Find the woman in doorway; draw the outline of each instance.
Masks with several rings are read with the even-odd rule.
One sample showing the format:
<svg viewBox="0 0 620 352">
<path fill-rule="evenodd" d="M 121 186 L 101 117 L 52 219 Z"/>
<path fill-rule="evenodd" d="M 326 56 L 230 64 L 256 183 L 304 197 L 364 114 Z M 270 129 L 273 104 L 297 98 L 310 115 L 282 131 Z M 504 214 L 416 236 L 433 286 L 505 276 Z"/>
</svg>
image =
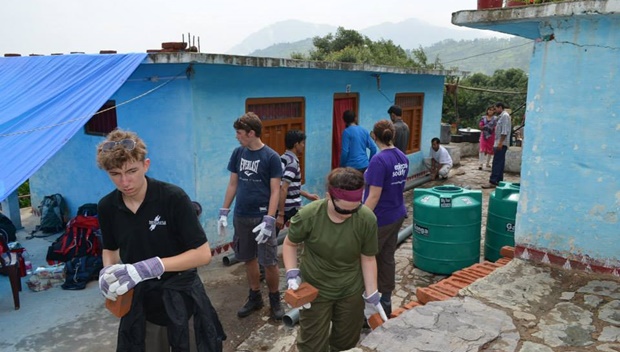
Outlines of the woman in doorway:
<svg viewBox="0 0 620 352">
<path fill-rule="evenodd" d="M 485 158 L 486 158 L 486 166 L 490 171 L 491 165 L 491 158 L 493 154 L 493 148 L 495 137 L 495 128 L 497 120 L 495 114 L 495 108 L 491 106 L 487 108 L 486 115 L 481 117 L 479 124 L 481 131 L 479 143 L 479 170 L 482 170 Z"/>
<path fill-rule="evenodd" d="M 382 120 L 375 123 L 371 136 L 380 150 L 370 162 L 365 174 L 366 187 L 364 204 L 375 212 L 377 219 L 379 252 L 376 257 L 378 272 L 378 290 L 381 294 L 380 302 L 387 316 L 391 315 L 391 294 L 395 287 L 395 262 L 394 255 L 397 245 L 397 237 L 406 215 L 406 211 L 403 194 L 409 167 L 409 162 L 404 153 L 394 146 L 395 127 L 389 120 Z"/>
</svg>

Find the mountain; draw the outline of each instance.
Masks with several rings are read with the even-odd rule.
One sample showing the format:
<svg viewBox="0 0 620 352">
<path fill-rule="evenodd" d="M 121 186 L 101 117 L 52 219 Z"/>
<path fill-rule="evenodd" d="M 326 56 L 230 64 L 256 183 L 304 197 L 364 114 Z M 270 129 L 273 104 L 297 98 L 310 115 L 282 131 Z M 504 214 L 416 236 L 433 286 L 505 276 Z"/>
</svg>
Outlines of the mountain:
<svg viewBox="0 0 620 352">
<path fill-rule="evenodd" d="M 407 50 L 423 48 L 429 60 L 433 62 L 437 56 L 445 67 L 473 73 L 480 72 L 491 76 L 496 69 L 519 68 L 527 72 L 532 51 L 533 43 L 529 40 L 517 37 L 502 38 L 492 37 L 490 32 L 475 30 L 438 27 L 415 18 L 396 23 L 387 22 L 358 31 L 373 40 L 388 39 Z M 337 27 L 326 25 L 320 25 L 294 20 L 275 23 L 250 35 L 242 42 L 227 53 L 264 57 L 274 57 L 289 58 L 293 52 L 306 54 L 313 49 L 312 37 L 336 33 Z"/>
<path fill-rule="evenodd" d="M 530 59 L 532 55 L 533 45 L 533 41 L 518 37 L 510 38 L 481 38 L 470 40 L 459 40 L 447 39 L 429 46 L 423 48 L 429 60 L 433 62 L 437 56 L 446 69 L 455 67 L 459 70 L 474 73 L 479 72 L 487 75 L 491 75 L 498 69 L 519 68 L 528 73 Z"/>
<path fill-rule="evenodd" d="M 488 32 L 472 29 L 447 28 L 433 25 L 418 19 L 411 18 L 400 22 L 394 23 L 388 22 L 366 28 L 358 32 L 367 36 L 374 41 L 382 39 L 391 40 L 396 44 L 401 46 L 404 49 L 418 49 L 420 46 L 424 47 L 446 39 L 465 40 L 479 38 L 487 38 L 492 36 Z"/>
<path fill-rule="evenodd" d="M 324 36 L 332 32 L 336 33 L 337 27 L 329 25 L 309 23 L 297 20 L 288 20 L 275 23 L 249 35 L 240 43 L 236 45 L 226 52 L 227 54 L 238 55 L 248 55 L 257 50 L 266 48 L 278 43 L 289 43 L 299 41 L 317 36 Z"/>
</svg>

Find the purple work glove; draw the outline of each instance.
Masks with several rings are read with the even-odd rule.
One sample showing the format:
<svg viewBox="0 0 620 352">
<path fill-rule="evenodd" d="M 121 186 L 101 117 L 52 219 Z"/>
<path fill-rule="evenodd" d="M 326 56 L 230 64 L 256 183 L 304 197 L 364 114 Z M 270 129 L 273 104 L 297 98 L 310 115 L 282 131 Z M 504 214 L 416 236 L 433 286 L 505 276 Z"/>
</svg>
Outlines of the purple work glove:
<svg viewBox="0 0 620 352">
<path fill-rule="evenodd" d="M 226 236 L 227 218 L 230 209 L 226 208 L 221 208 L 219 209 L 218 228 L 218 234 L 221 236 Z"/>
<path fill-rule="evenodd" d="M 286 278 L 288 286 L 288 290 L 289 289 L 297 290 L 302 281 L 300 275 L 300 271 L 297 267 L 292 269 L 286 271 Z"/>
<path fill-rule="evenodd" d="M 380 302 L 380 296 L 378 291 L 376 291 L 369 296 L 362 295 L 365 302 L 365 306 L 364 313 L 368 320 L 374 313 L 379 313 L 384 322 L 388 320 L 387 316 Z"/>
<path fill-rule="evenodd" d="M 109 286 L 110 283 L 116 281 L 112 277 L 111 273 L 123 267 L 123 265 L 119 264 L 107 266 L 100 270 L 99 275 L 99 288 L 105 298 L 115 301 L 117 297 L 116 293 L 110 291 Z"/>
<path fill-rule="evenodd" d="M 261 223 L 252 230 L 253 233 L 258 233 L 255 239 L 258 244 L 262 244 L 267 242 L 271 237 L 274 231 L 276 219 L 273 216 L 265 215 Z"/>
<path fill-rule="evenodd" d="M 286 276 L 288 287 L 288 289 L 293 289 L 294 291 L 298 289 L 302 281 L 300 274 L 300 270 L 298 268 L 294 268 L 286 271 Z M 308 309 L 312 306 L 310 302 L 296 308 L 300 310 L 307 309 Z"/>
<path fill-rule="evenodd" d="M 142 281 L 160 277 L 165 271 L 164 265 L 158 256 L 132 264 L 123 264 L 122 267 L 110 273 L 110 278 L 105 279 L 109 285 L 109 292 L 113 292 L 117 295 L 123 295 Z"/>
</svg>

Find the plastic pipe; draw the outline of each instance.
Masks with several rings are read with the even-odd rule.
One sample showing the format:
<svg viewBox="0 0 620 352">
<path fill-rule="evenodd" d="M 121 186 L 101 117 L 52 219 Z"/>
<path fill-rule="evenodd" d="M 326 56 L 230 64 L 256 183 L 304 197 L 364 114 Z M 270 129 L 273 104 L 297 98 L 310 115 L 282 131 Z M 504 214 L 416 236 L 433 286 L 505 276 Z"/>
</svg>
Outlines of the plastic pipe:
<svg viewBox="0 0 620 352">
<path fill-rule="evenodd" d="M 230 254 L 228 255 L 223 257 L 223 264 L 226 266 L 230 266 L 240 262 L 237 260 L 234 254 Z"/>
<path fill-rule="evenodd" d="M 284 315 L 282 319 L 285 326 L 292 328 L 293 327 L 298 323 L 299 319 L 299 309 L 297 308 L 293 308 Z"/>
<path fill-rule="evenodd" d="M 415 180 L 411 183 L 405 186 L 404 190 L 405 192 L 421 185 L 427 182 L 431 181 L 430 175 L 428 175 L 416 180 Z"/>
</svg>

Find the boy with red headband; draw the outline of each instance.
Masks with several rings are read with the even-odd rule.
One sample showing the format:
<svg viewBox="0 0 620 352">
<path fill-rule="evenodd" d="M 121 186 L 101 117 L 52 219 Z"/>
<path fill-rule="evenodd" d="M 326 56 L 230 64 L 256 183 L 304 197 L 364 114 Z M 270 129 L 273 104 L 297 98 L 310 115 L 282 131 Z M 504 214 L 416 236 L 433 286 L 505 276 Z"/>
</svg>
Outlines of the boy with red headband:
<svg viewBox="0 0 620 352">
<path fill-rule="evenodd" d="M 380 298 L 377 288 L 377 267 L 375 256 L 378 250 L 376 218 L 372 211 L 361 203 L 364 184 L 364 179 L 362 173 L 352 168 L 336 168 L 328 175 L 327 184 L 328 192 L 325 199 L 313 202 L 303 207 L 291 220 L 289 230 L 283 246 L 283 258 L 286 269 L 287 284 L 290 289 L 297 289 L 302 279 L 318 289 L 319 294 L 310 307 L 300 312 L 300 330 L 297 340 L 297 347 L 299 352 L 308 352 L 352 349 L 359 340 L 364 318 L 379 312 L 385 322 L 387 318 L 379 302 Z M 305 243 L 301 263 L 298 268 L 297 247 L 301 243 Z"/>
</svg>

